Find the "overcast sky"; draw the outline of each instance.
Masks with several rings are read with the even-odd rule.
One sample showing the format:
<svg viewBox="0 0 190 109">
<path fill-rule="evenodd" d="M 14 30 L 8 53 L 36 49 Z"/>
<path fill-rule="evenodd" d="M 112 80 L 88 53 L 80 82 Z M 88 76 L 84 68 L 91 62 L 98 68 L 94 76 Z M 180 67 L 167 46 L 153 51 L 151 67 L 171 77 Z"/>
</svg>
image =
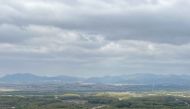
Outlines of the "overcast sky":
<svg viewBox="0 0 190 109">
<path fill-rule="evenodd" d="M 30 73 L 42 75 L 63 75 L 86 76 L 120 75 L 124 74 L 143 73 L 168 74 L 190 74 L 190 0 L 0 0 L 0 75 L 16 73 Z"/>
</svg>

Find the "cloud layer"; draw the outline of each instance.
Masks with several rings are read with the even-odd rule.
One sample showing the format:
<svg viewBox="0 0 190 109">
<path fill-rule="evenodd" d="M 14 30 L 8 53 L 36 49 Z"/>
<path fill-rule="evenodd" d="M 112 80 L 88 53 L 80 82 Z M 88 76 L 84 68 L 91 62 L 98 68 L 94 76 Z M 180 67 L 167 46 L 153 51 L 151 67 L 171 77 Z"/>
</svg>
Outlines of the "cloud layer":
<svg viewBox="0 0 190 109">
<path fill-rule="evenodd" d="M 188 30 L 190 26 L 190 17 L 188 13 L 190 10 L 190 2 L 186 0 L 101 0 L 33 0 L 21 0 L 17 1 L 13 0 L 0 0 L 0 8 L 2 11 L 0 14 L 0 70 L 1 74 L 17 72 L 22 73 L 26 72 L 39 74 L 52 75 L 62 74 L 83 76 L 106 75 L 114 75 L 132 73 L 161 73 L 165 74 L 174 73 L 180 74 L 189 73 L 190 69 L 188 67 L 190 64 L 190 31 Z"/>
</svg>

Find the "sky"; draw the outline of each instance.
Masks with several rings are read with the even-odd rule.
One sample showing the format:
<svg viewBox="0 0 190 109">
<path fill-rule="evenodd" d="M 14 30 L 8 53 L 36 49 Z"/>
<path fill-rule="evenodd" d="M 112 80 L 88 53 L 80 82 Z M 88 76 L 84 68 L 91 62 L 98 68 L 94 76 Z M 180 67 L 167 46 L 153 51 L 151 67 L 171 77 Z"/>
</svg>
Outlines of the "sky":
<svg viewBox="0 0 190 109">
<path fill-rule="evenodd" d="M 0 75 L 19 73 L 31 73 L 39 75 L 56 75 L 87 76 L 120 75 L 126 74 L 141 73 L 166 74 L 190 74 L 190 25 L 190 0 L 0 0 Z"/>
</svg>

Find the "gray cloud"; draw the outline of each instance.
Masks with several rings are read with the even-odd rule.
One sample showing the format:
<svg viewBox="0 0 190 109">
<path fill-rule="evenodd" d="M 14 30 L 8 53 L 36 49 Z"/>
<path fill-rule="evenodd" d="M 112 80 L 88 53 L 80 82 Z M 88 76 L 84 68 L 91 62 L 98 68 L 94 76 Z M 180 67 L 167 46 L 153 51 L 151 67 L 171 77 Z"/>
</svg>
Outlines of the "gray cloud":
<svg viewBox="0 0 190 109">
<path fill-rule="evenodd" d="M 72 72 L 71 74 L 85 75 L 90 76 L 94 75 L 98 72 L 103 75 L 114 74 L 137 73 L 179 73 L 177 72 L 189 73 L 189 68 L 187 67 L 190 63 L 189 57 L 190 55 L 190 34 L 189 30 L 190 24 L 188 12 L 190 9 L 190 2 L 183 0 L 119 0 L 68 0 L 18 0 L 20 1 L 8 0 L 4 1 L 0 0 L 0 9 L 4 11 L 0 15 L 0 72 L 5 72 L 9 73 L 14 72 L 29 72 L 34 73 L 45 72 L 45 74 L 58 74 Z"/>
<path fill-rule="evenodd" d="M 188 28 L 190 27 L 189 20 L 190 15 L 186 14 L 189 10 L 189 2 L 185 0 L 170 0 L 166 1 L 162 0 L 136 0 L 132 1 L 128 0 L 122 0 L 119 2 L 115 0 L 108 1 L 106 0 L 90 0 L 92 1 L 82 0 L 62 1 L 58 0 L 52 1 L 49 0 L 43 1 L 30 0 L 24 1 L 25 0 L 17 1 L 7 0 L 9 1 L 1 1 L 2 9 L 6 13 L 2 13 L 0 22 L 5 23 L 13 23 L 17 25 L 28 25 L 32 24 L 41 25 L 51 25 L 58 26 L 65 29 L 70 29 L 82 31 L 90 33 L 104 34 L 108 39 L 116 40 L 114 39 L 120 40 L 124 39 L 147 40 L 155 42 L 170 43 L 177 43 L 175 44 L 188 43 L 189 41 L 189 34 Z M 174 40 L 169 40 L 172 38 Z"/>
</svg>

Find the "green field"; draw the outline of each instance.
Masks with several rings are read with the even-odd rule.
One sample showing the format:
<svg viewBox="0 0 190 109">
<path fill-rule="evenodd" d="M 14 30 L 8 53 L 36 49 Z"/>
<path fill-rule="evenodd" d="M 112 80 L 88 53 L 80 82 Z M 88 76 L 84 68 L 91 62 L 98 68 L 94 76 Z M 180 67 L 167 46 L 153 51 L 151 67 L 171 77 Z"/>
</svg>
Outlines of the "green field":
<svg viewBox="0 0 190 109">
<path fill-rule="evenodd" d="M 91 93 L 67 93 L 56 95 L 53 94 L 49 95 L 37 95 L 40 93 L 38 93 L 34 95 L 26 95 L 26 91 L 23 95 L 23 92 L 9 92 L 9 94 L 5 94 L 1 93 L 0 100 L 0 109 L 190 109 L 189 105 L 190 103 L 190 99 L 188 96 L 184 97 L 189 93 L 182 95 L 184 93 L 128 93 L 120 92 L 122 93 L 117 92 L 117 93 L 113 92 Z M 33 94 L 36 92 L 32 92 Z"/>
</svg>

